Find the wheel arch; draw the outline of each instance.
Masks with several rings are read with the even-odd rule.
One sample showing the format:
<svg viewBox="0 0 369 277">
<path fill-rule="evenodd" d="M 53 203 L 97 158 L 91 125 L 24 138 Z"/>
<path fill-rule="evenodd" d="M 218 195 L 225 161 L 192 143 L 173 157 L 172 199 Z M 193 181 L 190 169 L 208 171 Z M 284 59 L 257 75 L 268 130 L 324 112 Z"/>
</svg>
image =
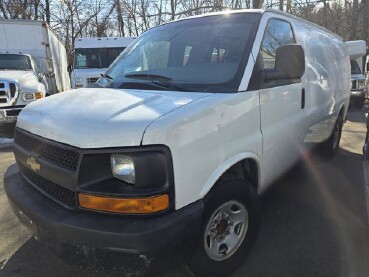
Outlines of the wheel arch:
<svg viewBox="0 0 369 277">
<path fill-rule="evenodd" d="M 345 120 L 344 116 L 345 114 L 346 108 L 345 110 L 345 105 L 343 102 L 342 104 L 339 111 L 338 115 L 341 115 L 343 119 L 344 120 Z"/>
<path fill-rule="evenodd" d="M 254 189 L 257 193 L 259 192 L 261 176 L 261 162 L 259 157 L 254 153 L 246 152 L 248 153 L 241 153 L 234 156 L 227 160 L 220 166 L 216 169 L 207 181 L 203 187 L 200 194 L 202 198 L 206 196 L 210 191 L 218 185 L 221 180 L 234 176 L 235 177 L 241 177 L 250 182 Z"/>
</svg>

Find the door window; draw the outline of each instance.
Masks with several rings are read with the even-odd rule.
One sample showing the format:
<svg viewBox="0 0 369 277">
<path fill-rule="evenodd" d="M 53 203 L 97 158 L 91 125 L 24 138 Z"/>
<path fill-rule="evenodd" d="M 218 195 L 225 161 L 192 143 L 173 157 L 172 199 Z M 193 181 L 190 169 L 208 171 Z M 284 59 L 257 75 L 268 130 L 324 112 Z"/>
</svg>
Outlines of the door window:
<svg viewBox="0 0 369 277">
<path fill-rule="evenodd" d="M 266 27 L 264 37 L 261 46 L 260 52 L 264 65 L 264 69 L 275 69 L 275 64 L 276 52 L 279 47 L 284 45 L 291 44 L 295 43 L 294 37 L 291 25 L 288 22 L 276 19 L 270 19 Z"/>
<path fill-rule="evenodd" d="M 40 67 L 38 63 L 35 59 L 32 58 L 33 66 L 34 64 L 34 69 L 37 74 L 41 74 L 42 73 Z"/>
</svg>

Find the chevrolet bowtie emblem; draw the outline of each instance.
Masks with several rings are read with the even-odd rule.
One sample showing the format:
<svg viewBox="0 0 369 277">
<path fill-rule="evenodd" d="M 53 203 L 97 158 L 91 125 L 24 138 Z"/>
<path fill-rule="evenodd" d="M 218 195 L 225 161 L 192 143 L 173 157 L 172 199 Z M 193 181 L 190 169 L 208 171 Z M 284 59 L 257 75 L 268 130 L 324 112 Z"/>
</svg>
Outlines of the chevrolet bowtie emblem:
<svg viewBox="0 0 369 277">
<path fill-rule="evenodd" d="M 39 171 L 41 166 L 35 159 L 34 157 L 29 157 L 27 160 L 27 165 L 34 171 Z"/>
</svg>

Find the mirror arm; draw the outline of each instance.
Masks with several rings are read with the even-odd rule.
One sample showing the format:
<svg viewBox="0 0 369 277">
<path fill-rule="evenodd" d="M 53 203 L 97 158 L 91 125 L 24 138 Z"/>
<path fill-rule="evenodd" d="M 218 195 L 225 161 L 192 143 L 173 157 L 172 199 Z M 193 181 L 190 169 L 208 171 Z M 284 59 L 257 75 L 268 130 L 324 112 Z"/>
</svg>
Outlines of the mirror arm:
<svg viewBox="0 0 369 277">
<path fill-rule="evenodd" d="M 285 79 L 283 75 L 279 70 L 275 69 L 267 69 L 262 71 L 263 80 L 267 82 L 270 81 Z"/>
</svg>

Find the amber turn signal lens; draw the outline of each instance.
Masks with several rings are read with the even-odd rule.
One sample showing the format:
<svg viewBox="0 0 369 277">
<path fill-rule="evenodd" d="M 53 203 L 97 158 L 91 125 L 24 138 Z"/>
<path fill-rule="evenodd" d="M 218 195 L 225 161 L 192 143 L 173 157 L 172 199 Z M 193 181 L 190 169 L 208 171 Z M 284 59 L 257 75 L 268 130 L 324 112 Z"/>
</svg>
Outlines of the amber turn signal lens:
<svg viewBox="0 0 369 277">
<path fill-rule="evenodd" d="M 162 211 L 166 210 L 169 206 L 169 196 L 166 194 L 158 196 L 142 198 L 116 198 L 79 193 L 79 203 L 81 208 L 89 209 L 93 210 L 110 212 L 126 214 L 148 214 Z"/>
<path fill-rule="evenodd" d="M 42 92 L 36 92 L 38 93 L 34 93 L 35 99 L 41 99 L 43 96 Z"/>
</svg>

